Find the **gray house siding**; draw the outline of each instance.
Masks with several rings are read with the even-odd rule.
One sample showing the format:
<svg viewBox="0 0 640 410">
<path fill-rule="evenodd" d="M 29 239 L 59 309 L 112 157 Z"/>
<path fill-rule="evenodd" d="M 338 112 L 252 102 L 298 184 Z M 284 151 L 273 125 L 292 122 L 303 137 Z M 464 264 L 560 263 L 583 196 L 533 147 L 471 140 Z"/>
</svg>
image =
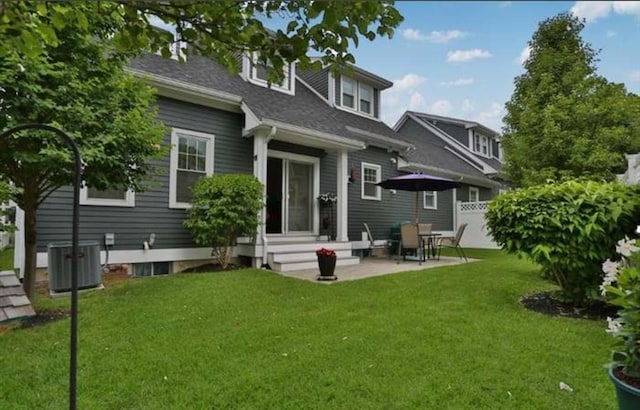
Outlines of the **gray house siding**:
<svg viewBox="0 0 640 410">
<path fill-rule="evenodd" d="M 361 199 L 362 182 L 361 167 L 362 162 L 379 165 L 382 169 L 382 180 L 402 174 L 390 160 L 393 155 L 382 149 L 370 147 L 365 150 L 352 152 L 349 156 L 349 167 L 355 169 L 355 181 L 348 186 L 349 203 L 348 216 L 349 220 L 348 233 L 350 240 L 361 240 L 361 234 L 364 230 L 363 223 L 367 222 L 375 239 L 388 238 L 391 226 L 399 222 L 415 220 L 415 192 L 399 191 L 394 195 L 388 190 L 381 190 L 381 201 Z M 420 221 L 424 223 L 432 223 L 435 230 L 452 230 L 453 216 L 452 191 L 438 193 L 438 210 L 429 210 L 423 209 L 423 201 L 421 193 L 419 199 Z"/>
<path fill-rule="evenodd" d="M 425 140 L 431 143 L 438 145 L 442 145 L 442 140 L 429 130 L 423 126 L 417 123 L 411 119 L 407 119 L 398 130 L 399 134 L 409 137 L 410 141 L 416 139 Z"/>
<path fill-rule="evenodd" d="M 80 240 L 93 240 L 102 244 L 104 233 L 115 233 L 115 245 L 111 250 L 142 249 L 142 242 L 148 239 L 151 232 L 156 234 L 154 249 L 194 247 L 189 233 L 181 226 L 186 211 L 178 209 L 169 209 L 169 153 L 165 157 L 154 162 L 163 172 L 148 182 L 148 190 L 135 194 L 135 208 L 128 207 L 80 206 Z M 227 112 L 173 100 L 163 98 L 159 100 L 159 118 L 169 127 L 175 127 L 213 134 L 215 138 L 214 173 L 253 173 L 252 153 L 253 148 L 251 139 L 243 138 L 241 134 L 243 119 L 241 114 Z M 45 251 L 48 243 L 68 242 L 71 238 L 71 208 L 72 192 L 71 187 L 63 187 L 52 194 L 41 206 L 38 212 L 38 251 Z M 170 129 L 164 141 L 170 144 Z"/>
<path fill-rule="evenodd" d="M 319 93 L 326 99 L 328 99 L 329 91 L 329 79 L 328 68 L 324 69 L 316 72 L 311 70 L 298 70 L 297 75 L 304 81 L 313 88 Z"/>
<path fill-rule="evenodd" d="M 479 189 L 479 201 L 488 201 L 492 199 L 498 193 L 490 188 L 475 186 L 473 186 Z M 464 185 L 457 189 L 457 201 L 465 202 L 469 202 L 469 189 L 470 185 Z"/>
<path fill-rule="evenodd" d="M 437 122 L 436 126 L 451 136 L 456 140 L 465 146 L 469 148 L 469 142 L 468 131 L 465 127 L 448 124 L 441 122 Z"/>
</svg>

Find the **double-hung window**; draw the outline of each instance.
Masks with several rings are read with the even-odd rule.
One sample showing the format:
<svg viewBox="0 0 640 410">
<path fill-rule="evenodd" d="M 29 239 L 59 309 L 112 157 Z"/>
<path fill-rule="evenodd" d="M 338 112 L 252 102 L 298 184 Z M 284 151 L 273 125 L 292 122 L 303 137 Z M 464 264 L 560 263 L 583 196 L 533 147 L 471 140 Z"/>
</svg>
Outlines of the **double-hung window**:
<svg viewBox="0 0 640 410">
<path fill-rule="evenodd" d="M 424 197 L 423 195 L 424 201 L 424 209 L 431 209 L 436 210 L 437 208 L 437 192 L 435 191 L 424 191 Z"/>
<path fill-rule="evenodd" d="M 271 64 L 263 65 L 265 64 L 252 64 L 250 59 L 247 64 L 250 64 L 249 74 L 249 78 L 252 83 L 266 87 L 268 86 L 273 89 L 289 94 L 294 94 L 294 87 L 295 81 L 292 75 L 295 69 L 295 63 L 285 63 L 283 69 L 284 79 L 279 83 L 274 83 L 268 84 L 268 69 L 272 68 Z M 258 55 L 254 53 L 253 61 L 257 61 Z"/>
<path fill-rule="evenodd" d="M 362 181 L 362 185 L 361 198 L 369 200 L 381 200 L 381 187 L 377 186 L 377 183 L 381 182 L 381 166 L 373 164 L 365 163 L 363 161 L 361 169 Z"/>
<path fill-rule="evenodd" d="M 341 80 L 341 101 L 340 105 L 344 108 L 374 117 L 374 88 L 371 86 L 351 78 L 342 75 Z"/>
<path fill-rule="evenodd" d="M 214 136 L 210 134 L 174 128 L 171 136 L 172 144 L 170 171 L 170 202 L 169 206 L 172 208 L 186 208 L 190 207 L 192 196 L 192 188 L 196 181 L 205 176 L 212 175 L 213 173 Z"/>
<path fill-rule="evenodd" d="M 356 108 L 355 102 L 356 100 L 356 81 L 346 77 L 342 77 L 342 106 L 354 109 Z"/>
<path fill-rule="evenodd" d="M 474 133 L 474 137 L 473 144 L 474 142 L 473 151 L 486 157 L 490 157 L 490 141 L 488 137 L 480 134 Z"/>
<path fill-rule="evenodd" d="M 469 187 L 469 202 L 479 202 L 479 189 L 476 187 Z"/>
</svg>

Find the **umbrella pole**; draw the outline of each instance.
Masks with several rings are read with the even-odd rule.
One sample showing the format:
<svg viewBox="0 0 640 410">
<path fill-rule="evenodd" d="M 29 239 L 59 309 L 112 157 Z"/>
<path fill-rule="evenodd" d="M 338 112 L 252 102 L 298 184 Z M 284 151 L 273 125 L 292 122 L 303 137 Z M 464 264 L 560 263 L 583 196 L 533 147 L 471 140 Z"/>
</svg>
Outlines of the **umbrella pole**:
<svg viewBox="0 0 640 410">
<path fill-rule="evenodd" d="M 419 222 L 419 191 L 416 191 L 416 197 L 415 210 L 416 224 L 420 223 Z"/>
</svg>

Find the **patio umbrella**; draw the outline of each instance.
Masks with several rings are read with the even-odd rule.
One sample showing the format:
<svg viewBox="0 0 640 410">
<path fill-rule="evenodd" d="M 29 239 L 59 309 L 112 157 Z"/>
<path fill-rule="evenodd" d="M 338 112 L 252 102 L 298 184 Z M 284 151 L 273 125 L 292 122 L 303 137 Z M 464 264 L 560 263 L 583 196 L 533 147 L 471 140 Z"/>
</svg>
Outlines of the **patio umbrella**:
<svg viewBox="0 0 640 410">
<path fill-rule="evenodd" d="M 416 220 L 417 224 L 419 221 L 419 192 L 426 191 L 442 191 L 452 189 L 460 186 L 459 182 L 446 178 L 420 173 L 413 173 L 390 178 L 377 184 L 379 186 L 385 189 L 392 189 L 416 192 L 416 202 L 415 206 Z"/>
</svg>

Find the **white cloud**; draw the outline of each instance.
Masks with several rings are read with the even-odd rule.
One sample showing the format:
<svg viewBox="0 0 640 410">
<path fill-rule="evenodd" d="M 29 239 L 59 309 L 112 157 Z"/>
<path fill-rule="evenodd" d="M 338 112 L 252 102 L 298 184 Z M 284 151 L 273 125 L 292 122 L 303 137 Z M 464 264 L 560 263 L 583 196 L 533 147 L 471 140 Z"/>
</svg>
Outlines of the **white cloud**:
<svg viewBox="0 0 640 410">
<path fill-rule="evenodd" d="M 502 127 L 502 119 L 506 112 L 503 104 L 500 104 L 496 102 L 492 102 L 490 106 L 487 110 L 480 112 L 474 115 L 472 115 L 470 119 L 478 122 L 482 124 L 499 132 Z"/>
<path fill-rule="evenodd" d="M 612 30 L 608 30 L 606 33 L 606 37 L 609 38 L 616 36 L 617 33 L 616 32 Z"/>
<path fill-rule="evenodd" d="M 406 39 L 411 40 L 415 40 L 419 41 L 426 40 L 426 36 L 425 36 L 417 29 L 407 28 L 402 31 L 402 36 Z"/>
<path fill-rule="evenodd" d="M 417 74 L 410 73 L 405 75 L 401 79 L 392 81 L 394 84 L 392 89 L 399 91 L 404 90 L 411 90 L 424 83 L 427 79 Z"/>
<path fill-rule="evenodd" d="M 517 64 L 523 65 L 530 56 L 531 51 L 531 47 L 530 46 L 526 46 L 521 52 L 519 56 L 514 60 Z"/>
<path fill-rule="evenodd" d="M 439 100 L 432 103 L 429 107 L 429 113 L 435 114 L 438 115 L 446 115 L 450 113 L 453 109 L 453 105 L 447 100 Z"/>
<path fill-rule="evenodd" d="M 426 101 L 423 95 L 419 92 L 416 91 L 411 94 L 409 101 L 410 101 L 408 109 L 416 111 L 419 110 L 426 105 Z"/>
<path fill-rule="evenodd" d="M 408 29 L 403 30 L 402 34 L 405 39 L 417 41 L 428 41 L 434 43 L 447 43 L 453 40 L 465 37 L 468 34 L 460 30 L 438 31 L 432 31 L 428 34 L 424 34 L 418 29 L 406 28 Z"/>
<path fill-rule="evenodd" d="M 382 106 L 382 117 L 383 121 L 392 126 L 393 126 L 400 116 L 405 110 L 425 111 L 427 107 L 426 100 L 422 93 L 420 88 L 427 82 L 427 78 L 413 73 L 409 73 L 400 78 L 393 81 L 394 85 L 391 89 L 385 90 L 381 98 Z"/>
<path fill-rule="evenodd" d="M 640 82 L 640 70 L 634 70 L 629 73 L 629 79 L 634 82 Z"/>
<path fill-rule="evenodd" d="M 475 82 L 473 78 L 459 78 L 459 79 L 451 81 L 441 82 L 441 85 L 446 86 L 455 86 L 453 87 L 471 85 Z"/>
<path fill-rule="evenodd" d="M 573 6 L 570 11 L 579 18 L 584 19 L 588 22 L 592 22 L 600 18 L 605 18 L 612 12 L 623 15 L 634 15 L 640 17 L 640 1 L 577 1 Z"/>
<path fill-rule="evenodd" d="M 449 51 L 447 55 L 447 62 L 467 62 L 475 59 L 484 58 L 488 58 L 492 56 L 488 51 L 479 49 L 474 49 L 470 50 L 461 50 Z"/>
<path fill-rule="evenodd" d="M 474 111 L 475 108 L 473 104 L 469 99 L 465 99 L 462 103 L 461 110 L 466 113 Z"/>
<path fill-rule="evenodd" d="M 467 33 L 463 32 L 459 30 L 450 30 L 445 32 L 443 31 L 433 31 L 427 36 L 427 40 L 431 42 L 438 43 L 447 43 L 452 40 L 461 38 L 466 36 Z"/>
<path fill-rule="evenodd" d="M 500 1 L 499 3 L 499 7 L 501 8 L 505 8 L 511 6 L 513 2 L 511 1 Z"/>
</svg>

